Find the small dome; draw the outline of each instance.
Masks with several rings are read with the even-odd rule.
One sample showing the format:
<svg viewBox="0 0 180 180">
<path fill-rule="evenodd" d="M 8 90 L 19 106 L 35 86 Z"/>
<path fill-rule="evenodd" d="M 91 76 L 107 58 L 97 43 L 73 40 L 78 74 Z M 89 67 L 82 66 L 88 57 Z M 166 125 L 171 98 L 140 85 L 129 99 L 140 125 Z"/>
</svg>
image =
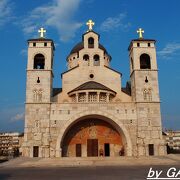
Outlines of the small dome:
<svg viewBox="0 0 180 180">
<path fill-rule="evenodd" d="M 70 53 L 71 54 L 79 52 L 80 50 L 84 48 L 84 43 L 82 42 L 80 42 L 74 46 Z M 106 54 L 107 53 L 108 54 L 105 48 L 104 49 L 104 45 L 103 47 L 100 43 L 99 46 L 99 48 L 103 50 L 103 52 L 104 50 Z"/>
</svg>

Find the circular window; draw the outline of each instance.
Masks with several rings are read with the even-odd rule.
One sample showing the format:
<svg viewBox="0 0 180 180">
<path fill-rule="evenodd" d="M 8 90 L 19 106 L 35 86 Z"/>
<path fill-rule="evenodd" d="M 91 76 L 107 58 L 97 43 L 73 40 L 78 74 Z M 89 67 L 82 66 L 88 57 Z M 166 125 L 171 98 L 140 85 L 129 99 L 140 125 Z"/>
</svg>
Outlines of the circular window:
<svg viewBox="0 0 180 180">
<path fill-rule="evenodd" d="M 92 74 L 89 75 L 90 78 L 94 78 L 94 75 Z"/>
</svg>

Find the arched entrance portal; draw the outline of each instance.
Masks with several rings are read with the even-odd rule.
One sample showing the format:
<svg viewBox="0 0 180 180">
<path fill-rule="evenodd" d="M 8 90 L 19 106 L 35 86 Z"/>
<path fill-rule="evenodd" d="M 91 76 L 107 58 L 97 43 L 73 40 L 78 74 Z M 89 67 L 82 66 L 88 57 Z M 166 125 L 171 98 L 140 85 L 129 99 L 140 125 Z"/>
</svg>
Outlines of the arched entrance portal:
<svg viewBox="0 0 180 180">
<path fill-rule="evenodd" d="M 65 157 L 87 157 L 108 156 L 117 156 L 124 155 L 124 147 L 122 135 L 109 123 L 103 120 L 96 118 L 88 118 L 79 121 L 73 124 L 68 130 L 64 136 L 63 140 L 61 144 L 62 152 L 62 156 Z"/>
</svg>

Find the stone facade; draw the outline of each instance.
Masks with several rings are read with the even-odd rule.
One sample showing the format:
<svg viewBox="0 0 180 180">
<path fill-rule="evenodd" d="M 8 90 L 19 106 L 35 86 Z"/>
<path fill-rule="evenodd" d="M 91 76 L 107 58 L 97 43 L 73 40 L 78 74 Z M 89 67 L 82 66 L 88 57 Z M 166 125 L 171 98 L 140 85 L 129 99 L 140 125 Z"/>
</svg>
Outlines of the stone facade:
<svg viewBox="0 0 180 180">
<path fill-rule="evenodd" d="M 62 80 L 62 88 L 52 88 L 53 76 L 53 60 L 54 44 L 52 40 L 43 38 L 28 40 L 28 55 L 27 74 L 26 97 L 25 130 L 23 149 L 23 156 L 32 157 L 38 157 L 87 156 L 117 156 L 121 155 L 130 156 L 138 156 L 161 155 L 166 154 L 165 149 L 165 143 L 162 137 L 162 131 L 160 105 L 158 81 L 158 72 L 156 58 L 155 40 L 145 39 L 136 39 L 131 41 L 129 48 L 130 70 L 130 82 L 128 82 L 126 88 L 121 88 L 121 73 L 111 68 L 110 67 L 111 57 L 103 46 L 99 42 L 100 36 L 92 30 L 82 35 L 82 42 L 77 44 L 72 50 L 67 58 L 68 70 L 61 74 Z"/>
</svg>

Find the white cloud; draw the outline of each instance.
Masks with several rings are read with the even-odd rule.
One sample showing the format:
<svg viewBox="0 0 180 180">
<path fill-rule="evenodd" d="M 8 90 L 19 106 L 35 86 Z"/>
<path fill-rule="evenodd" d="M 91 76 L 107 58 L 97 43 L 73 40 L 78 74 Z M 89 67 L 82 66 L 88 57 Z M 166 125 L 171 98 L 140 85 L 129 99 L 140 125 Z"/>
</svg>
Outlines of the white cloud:
<svg viewBox="0 0 180 180">
<path fill-rule="evenodd" d="M 172 42 L 174 43 L 169 43 L 161 50 L 156 53 L 163 58 L 168 59 L 172 57 L 174 55 L 178 53 L 180 53 L 180 43 L 178 43 Z"/>
<path fill-rule="evenodd" d="M 24 18 L 21 23 L 24 33 L 27 34 L 35 32 L 40 27 L 51 27 L 55 28 L 58 32 L 61 41 L 66 41 L 74 37 L 75 33 L 82 25 L 82 23 L 78 22 L 76 22 L 73 18 L 76 11 L 78 10 L 81 0 L 52 0 L 54 1 L 49 4 L 47 4 L 43 6 L 38 7 L 31 11 L 28 17 Z"/>
<path fill-rule="evenodd" d="M 24 113 L 19 113 L 15 115 L 16 116 L 11 117 L 11 122 L 15 122 L 24 120 Z"/>
<path fill-rule="evenodd" d="M 20 51 L 20 55 L 25 56 L 27 56 L 27 52 L 28 54 L 27 49 L 23 49 Z"/>
<path fill-rule="evenodd" d="M 104 20 L 105 21 L 101 23 L 100 28 L 101 31 L 105 31 L 107 32 L 112 30 L 116 28 L 120 28 L 122 30 L 127 30 L 131 25 L 131 23 L 130 22 L 126 22 L 126 24 L 124 21 L 127 15 L 125 14 L 127 13 L 122 13 L 117 16 L 115 17 L 108 17 L 108 18 Z"/>
<path fill-rule="evenodd" d="M 0 0 L 0 26 L 2 26 L 6 23 L 12 18 L 11 15 L 12 9 L 12 5 L 9 0 Z"/>
</svg>

